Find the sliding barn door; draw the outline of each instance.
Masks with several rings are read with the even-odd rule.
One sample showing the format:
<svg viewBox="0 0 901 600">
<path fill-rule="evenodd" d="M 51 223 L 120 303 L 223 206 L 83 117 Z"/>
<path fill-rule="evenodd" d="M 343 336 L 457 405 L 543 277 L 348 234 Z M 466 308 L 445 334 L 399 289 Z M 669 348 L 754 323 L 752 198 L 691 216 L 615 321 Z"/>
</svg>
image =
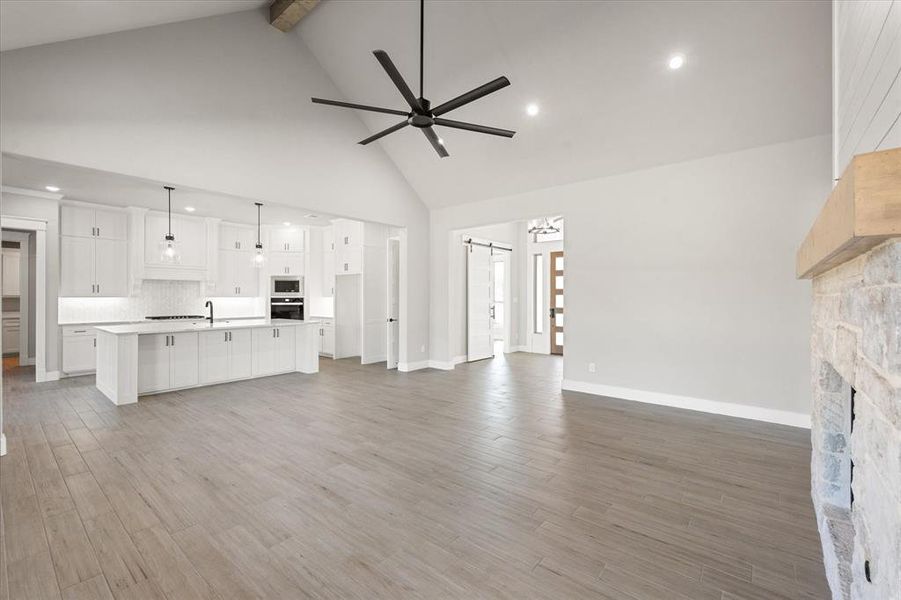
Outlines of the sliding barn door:
<svg viewBox="0 0 901 600">
<path fill-rule="evenodd" d="M 491 330 L 491 248 L 472 244 L 467 247 L 467 356 L 468 362 L 493 357 L 493 348 Z"/>
</svg>

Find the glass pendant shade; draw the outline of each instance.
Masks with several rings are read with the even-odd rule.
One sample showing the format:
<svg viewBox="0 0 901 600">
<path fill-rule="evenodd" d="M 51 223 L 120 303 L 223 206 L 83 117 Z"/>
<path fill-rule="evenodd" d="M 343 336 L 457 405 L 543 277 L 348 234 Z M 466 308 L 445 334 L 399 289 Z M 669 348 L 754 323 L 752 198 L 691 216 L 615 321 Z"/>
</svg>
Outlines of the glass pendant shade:
<svg viewBox="0 0 901 600">
<path fill-rule="evenodd" d="M 266 261 L 266 257 L 261 244 L 257 243 L 256 248 L 253 257 L 253 266 L 257 268 L 264 268 Z"/>
<path fill-rule="evenodd" d="M 175 188 L 171 186 L 163 186 L 167 190 L 168 198 L 168 228 L 166 233 L 160 243 L 160 255 L 162 263 L 173 264 L 180 262 L 180 252 L 171 228 L 171 193 Z"/>
</svg>

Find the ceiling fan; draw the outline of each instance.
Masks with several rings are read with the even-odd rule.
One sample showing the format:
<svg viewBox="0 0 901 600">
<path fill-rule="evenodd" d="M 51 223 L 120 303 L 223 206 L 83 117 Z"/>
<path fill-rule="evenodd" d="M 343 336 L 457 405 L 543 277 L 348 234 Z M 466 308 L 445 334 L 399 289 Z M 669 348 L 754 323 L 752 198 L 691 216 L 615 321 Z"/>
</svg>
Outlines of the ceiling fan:
<svg viewBox="0 0 901 600">
<path fill-rule="evenodd" d="M 424 0 L 420 0 L 420 95 L 416 98 L 388 55 L 384 50 L 375 50 L 373 53 L 410 107 L 409 111 L 377 107 L 313 97 L 311 102 L 316 103 L 403 116 L 404 120 L 359 142 L 363 146 L 410 125 L 421 130 L 441 158 L 449 156 L 442 140 L 432 126 L 440 126 L 511 138 L 515 135 L 515 131 L 464 122 L 443 118 L 442 115 L 510 85 L 509 79 L 502 76 L 433 108 L 429 100 L 424 97 L 423 88 L 424 9 Z"/>
</svg>

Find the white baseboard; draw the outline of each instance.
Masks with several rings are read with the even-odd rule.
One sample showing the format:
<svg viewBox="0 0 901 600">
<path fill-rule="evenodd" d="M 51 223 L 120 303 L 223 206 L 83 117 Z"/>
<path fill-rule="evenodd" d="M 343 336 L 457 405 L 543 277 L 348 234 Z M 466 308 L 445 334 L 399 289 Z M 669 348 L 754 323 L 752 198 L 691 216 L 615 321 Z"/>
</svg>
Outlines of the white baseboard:
<svg viewBox="0 0 901 600">
<path fill-rule="evenodd" d="M 36 358 L 32 357 L 31 358 L 23 359 L 20 358 L 19 362 L 20 366 L 34 366 L 35 364 L 35 359 Z"/>
<path fill-rule="evenodd" d="M 467 362 L 467 356 L 465 355 L 460 355 L 455 357 L 454 356 L 453 361 L 452 361 L 454 365 L 459 364 L 466 362 Z"/>
<path fill-rule="evenodd" d="M 512 346 L 510 350 L 512 352 L 529 352 L 529 346 L 525 345 L 518 345 L 516 346 Z"/>
<path fill-rule="evenodd" d="M 0 456 L 4 456 L 6 453 L 6 438 L 4 434 L 0 433 Z"/>
<path fill-rule="evenodd" d="M 748 419 L 810 429 L 810 415 L 806 414 L 754 406 L 648 391 L 620 387 L 568 379 L 564 379 L 562 387 L 565 390 L 580 392 L 596 395 L 704 412 Z"/>
<path fill-rule="evenodd" d="M 429 360 L 428 363 L 429 368 L 437 369 L 442 370 L 453 370 L 456 364 L 452 361 L 443 361 Z"/>
<path fill-rule="evenodd" d="M 429 360 L 417 361 L 419 362 L 406 363 L 398 362 L 398 371 L 403 372 L 409 372 L 418 370 L 428 368 L 429 364 Z"/>
</svg>

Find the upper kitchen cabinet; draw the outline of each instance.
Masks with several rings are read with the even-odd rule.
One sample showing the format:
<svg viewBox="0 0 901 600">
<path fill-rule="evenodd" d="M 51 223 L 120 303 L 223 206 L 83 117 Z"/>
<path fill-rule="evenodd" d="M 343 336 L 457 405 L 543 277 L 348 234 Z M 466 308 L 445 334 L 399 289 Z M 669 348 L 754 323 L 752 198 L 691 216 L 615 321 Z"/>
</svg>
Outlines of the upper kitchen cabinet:
<svg viewBox="0 0 901 600">
<path fill-rule="evenodd" d="M 256 297 L 259 292 L 259 270 L 253 266 L 254 252 L 242 250 L 220 250 L 218 260 L 218 274 L 215 295 L 221 297 Z"/>
<path fill-rule="evenodd" d="M 148 211 L 144 219 L 144 248 L 145 278 L 172 279 L 203 279 L 207 265 L 207 229 L 204 219 L 175 214 L 171 218 L 171 231 L 175 238 L 178 250 L 179 260 L 174 264 L 163 261 L 161 244 L 169 230 L 169 221 L 167 213 Z"/>
<path fill-rule="evenodd" d="M 120 211 L 101 209 L 79 205 L 61 205 L 61 235 L 98 238 L 116 240 L 127 240 L 127 213 Z"/>
<path fill-rule="evenodd" d="M 60 264 L 60 282 L 59 297 L 122 297 L 128 295 L 127 235 L 127 214 L 120 211 L 96 209 L 78 205 L 63 205 L 61 209 Z"/>
<path fill-rule="evenodd" d="M 256 239 L 256 229 L 252 227 L 232 224 L 221 224 L 219 227 L 219 249 L 224 250 L 239 250 L 250 251 L 255 249 Z"/>
<path fill-rule="evenodd" d="M 296 227 L 290 227 L 286 228 L 274 228 L 269 231 L 269 244 L 268 251 L 273 252 L 304 252 L 304 233 L 303 229 Z"/>
<path fill-rule="evenodd" d="M 359 221 L 355 221 L 344 219 L 338 219 L 333 222 L 333 228 L 334 244 L 339 252 L 342 248 L 359 247 L 363 245 L 363 223 Z"/>
<path fill-rule="evenodd" d="M 269 255 L 268 260 L 267 271 L 270 276 L 302 276 L 305 274 L 304 253 L 300 252 L 274 252 Z"/>
</svg>

